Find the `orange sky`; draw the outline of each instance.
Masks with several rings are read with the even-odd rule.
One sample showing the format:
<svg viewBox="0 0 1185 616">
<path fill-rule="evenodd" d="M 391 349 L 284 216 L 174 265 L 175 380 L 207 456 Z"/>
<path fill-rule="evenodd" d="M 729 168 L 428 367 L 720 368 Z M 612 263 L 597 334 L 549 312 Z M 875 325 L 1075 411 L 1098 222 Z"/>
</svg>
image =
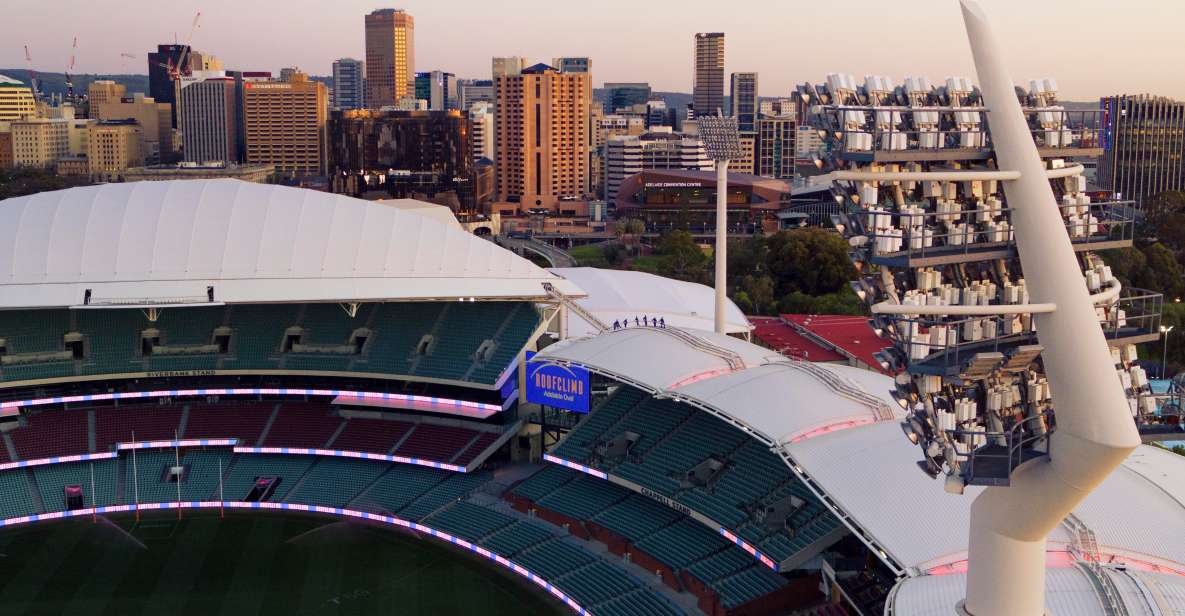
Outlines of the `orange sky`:
<svg viewBox="0 0 1185 616">
<path fill-rule="evenodd" d="M 220 55 L 229 68 L 273 70 L 293 64 L 313 74 L 327 74 L 333 59 L 344 56 L 362 57 L 362 14 L 383 5 L 405 8 L 416 18 L 417 70 L 447 70 L 461 77 L 488 78 L 491 55 L 521 55 L 544 61 L 563 54 L 592 56 L 594 84 L 606 81 L 649 81 L 655 89 L 690 91 L 692 36 L 697 31 L 725 31 L 727 71 L 758 71 L 761 95 L 785 95 L 801 80 L 821 81 L 827 72 L 839 71 L 857 74 L 926 75 L 937 81 L 947 75 L 974 75 L 955 0 L 848 0 L 841 2 L 810 0 L 405 0 L 396 6 L 344 0 L 5 0 L 2 14 L 6 36 L 0 48 L 0 67 L 25 68 L 23 45 L 29 44 L 37 70 L 62 71 L 68 60 L 72 35 L 80 39 L 76 72 L 146 72 L 145 54 L 157 43 L 186 38 L 195 11 L 203 12 L 193 47 Z M 1008 50 L 1008 63 L 1017 82 L 1048 76 L 1056 77 L 1065 99 L 1086 100 L 1107 94 L 1149 92 L 1185 99 L 1185 0 L 981 0 Z M 120 52 L 138 55 L 134 60 L 121 59 Z"/>
</svg>

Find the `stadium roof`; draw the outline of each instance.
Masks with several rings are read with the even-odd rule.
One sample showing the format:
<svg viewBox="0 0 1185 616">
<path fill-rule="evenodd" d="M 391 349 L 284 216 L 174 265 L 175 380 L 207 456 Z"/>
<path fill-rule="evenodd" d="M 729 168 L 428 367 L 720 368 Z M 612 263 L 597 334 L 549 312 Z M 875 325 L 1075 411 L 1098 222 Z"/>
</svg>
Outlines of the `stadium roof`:
<svg viewBox="0 0 1185 616">
<path fill-rule="evenodd" d="M 668 326 L 710 331 L 714 329 L 714 290 L 704 285 L 676 280 L 641 272 L 580 267 L 576 268 L 550 268 L 550 272 L 573 282 L 587 293 L 588 297 L 576 301 L 581 307 L 606 324 L 611 325 L 615 320 L 646 316 L 663 318 Z M 726 305 L 726 324 L 728 333 L 747 333 L 750 329 L 750 325 L 742 312 L 729 300 Z M 582 336 L 595 333 L 595 327 L 572 311 L 568 311 L 568 336 Z"/>
<path fill-rule="evenodd" d="M 460 223 L 450 208 L 446 206 L 410 198 L 401 198 L 397 199 L 386 199 L 378 200 L 377 203 L 411 213 L 425 216 L 450 226 L 461 228 Z"/>
<path fill-rule="evenodd" d="M 503 248 L 434 219 L 395 207 L 317 191 L 224 179 L 109 184 L 49 192 L 0 201 L 0 308 L 80 306 L 88 289 L 92 291 L 92 305 L 136 305 L 187 303 L 206 300 L 207 286 L 213 286 L 215 301 L 226 303 L 413 300 L 473 298 L 493 299 L 546 298 L 545 282 L 568 295 L 583 296 L 579 288 Z"/>
<path fill-rule="evenodd" d="M 971 504 L 982 488 L 968 487 L 965 495 L 951 495 L 917 469 L 918 450 L 903 437 L 897 420 L 901 408 L 891 401 L 892 378 L 878 373 L 843 365 L 794 363 L 741 340 L 695 331 L 692 342 L 663 330 L 633 329 L 561 342 L 542 351 L 541 357 L 582 365 L 602 374 L 614 376 L 660 396 L 674 397 L 717 415 L 779 447 L 801 477 L 827 501 L 855 533 L 881 553 L 887 564 L 903 575 L 955 578 L 965 570 Z M 1157 448 L 1142 445 L 1072 512 L 1077 522 L 1093 532 L 1103 561 L 1185 579 L 1185 458 Z M 1049 536 L 1050 567 L 1074 566 L 1069 554 L 1076 536 L 1064 523 Z M 938 600 L 942 586 L 917 586 L 917 594 L 901 594 L 899 613 L 930 613 L 913 607 Z M 841 383 L 862 391 L 864 398 L 833 387 L 806 366 L 842 377 Z M 893 410 L 889 416 L 866 403 L 871 395 Z M 1051 606 L 1078 599 L 1050 597 Z M 736 368 L 722 358 L 729 354 L 741 363 Z M 1070 580 L 1067 592 L 1078 592 Z M 1052 455 L 1058 451 L 1055 432 Z M 902 592 L 915 581 L 905 580 Z"/>
<path fill-rule="evenodd" d="M 873 355 L 889 346 L 889 342 L 876 336 L 866 317 L 858 316 L 834 315 L 782 314 L 781 319 L 806 337 L 827 348 L 872 369 L 880 371 L 879 363 Z"/>
</svg>

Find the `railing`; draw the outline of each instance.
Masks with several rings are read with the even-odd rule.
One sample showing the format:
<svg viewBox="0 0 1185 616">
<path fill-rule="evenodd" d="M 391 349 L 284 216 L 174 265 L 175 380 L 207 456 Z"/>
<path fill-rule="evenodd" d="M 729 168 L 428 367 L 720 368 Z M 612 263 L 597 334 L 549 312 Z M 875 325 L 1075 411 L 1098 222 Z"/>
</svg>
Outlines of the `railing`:
<svg viewBox="0 0 1185 616">
<path fill-rule="evenodd" d="M 889 324 L 895 345 L 905 353 L 911 367 L 925 365 L 946 370 L 960 367 L 978 353 L 999 352 L 1033 339 L 1035 335 L 1029 315 L 1000 315 L 965 317 L 925 317 L 886 314 L 879 317 Z M 1153 334 L 1159 331 L 1164 296 L 1141 289 L 1128 289 L 1109 309 L 1110 313 L 1098 322 L 1108 340 L 1139 334 Z M 944 327 L 947 333 L 936 341 L 931 333 L 934 327 Z M 925 341 L 913 339 L 915 334 L 926 335 Z M 1120 309 L 1126 314 L 1122 320 L 1117 317 Z"/>
<path fill-rule="evenodd" d="M 823 106 L 831 131 L 837 133 L 839 153 L 864 155 L 880 152 L 963 150 L 989 151 L 992 147 L 989 126 L 989 110 L 981 107 L 891 107 L 869 106 Z M 1024 110 L 1034 141 L 1039 148 L 1101 148 L 1100 110 L 1060 110 L 1029 108 Z M 857 122 L 852 113 L 861 114 Z"/>
<path fill-rule="evenodd" d="M 959 442 L 973 442 L 981 439 L 985 444 L 965 452 L 955 452 L 968 485 L 1008 485 L 1008 479 L 1016 468 L 1026 461 L 1051 455 L 1051 435 L 1056 428 L 1045 414 L 1037 414 L 1016 421 L 1008 430 L 999 431 L 956 429 L 947 431 L 947 435 L 953 440 Z M 980 466 L 980 474 L 976 475 L 976 465 Z"/>
<path fill-rule="evenodd" d="M 1013 208 L 1000 206 L 989 211 L 995 223 L 1005 222 L 1010 224 L 1007 229 L 981 229 L 975 218 L 989 210 L 965 209 L 947 212 L 910 212 L 862 210 L 850 212 L 856 218 L 869 240 L 869 247 L 877 258 L 905 257 L 915 259 L 940 256 L 969 255 L 987 250 L 1007 248 L 1015 244 L 1010 214 Z M 1067 231 L 1074 244 L 1087 247 L 1105 242 L 1133 241 L 1135 231 L 1135 207 L 1132 201 L 1095 202 L 1087 205 L 1059 205 Z M 874 217 L 887 217 L 892 228 L 901 234 L 878 233 L 873 222 Z M 956 231 L 941 231 L 950 224 L 958 224 L 964 227 Z M 1086 216 L 1077 214 L 1080 208 L 1086 208 Z M 899 240 L 900 246 L 894 246 Z"/>
</svg>

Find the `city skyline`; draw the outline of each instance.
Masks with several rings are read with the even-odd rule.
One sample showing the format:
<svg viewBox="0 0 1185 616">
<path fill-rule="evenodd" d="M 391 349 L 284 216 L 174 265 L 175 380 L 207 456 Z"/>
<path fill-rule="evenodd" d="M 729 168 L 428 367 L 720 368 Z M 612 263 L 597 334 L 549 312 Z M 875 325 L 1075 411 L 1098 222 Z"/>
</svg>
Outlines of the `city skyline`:
<svg viewBox="0 0 1185 616">
<path fill-rule="evenodd" d="M 160 43 L 185 42 L 195 12 L 202 11 L 201 23 L 192 40 L 194 48 L 219 56 L 229 69 L 278 71 L 281 66 L 297 66 L 312 75 L 330 75 L 332 61 L 342 57 L 364 58 L 362 16 L 377 8 L 403 8 L 416 18 L 416 71 L 443 70 L 464 78 L 488 78 L 490 57 L 520 55 L 535 63 L 559 56 L 588 56 L 594 59 L 593 83 L 647 81 L 655 90 L 691 92 L 694 33 L 720 30 L 728 36 L 725 72 L 759 72 L 764 96 L 786 96 L 796 84 L 834 72 L 887 74 L 896 80 L 918 73 L 937 80 L 949 75 L 974 76 L 955 1 L 905 0 L 891 4 L 859 1 L 842 5 L 784 6 L 745 0 L 729 11 L 711 11 L 707 0 L 686 0 L 676 12 L 664 3 L 641 4 L 609 0 L 594 8 L 520 0 L 509 11 L 530 14 L 531 20 L 506 20 L 507 6 L 472 5 L 462 11 L 424 0 L 378 5 L 350 1 L 328 6 L 308 0 L 232 4 L 228 1 L 106 5 L 69 0 L 51 7 L 28 0 L 19 0 L 4 13 L 11 30 L 28 34 L 0 49 L 0 67 L 26 68 L 23 45 L 28 44 L 36 71 L 60 72 L 69 64 L 71 38 L 79 38 L 75 73 L 146 73 L 146 54 Z M 1185 80 L 1175 79 L 1161 67 L 1185 64 L 1185 46 L 1172 44 L 1174 28 L 1185 16 L 1185 4 L 1137 0 L 1118 10 L 1106 0 L 1027 2 L 1020 0 L 996 0 L 991 10 L 1002 17 L 1000 33 L 1008 44 L 1005 53 L 1017 79 L 1055 77 L 1065 100 L 1088 100 L 1111 94 L 1147 92 L 1185 99 Z M 927 15 L 925 31 L 901 28 L 896 36 L 882 27 L 901 14 Z M 1113 53 L 1082 55 L 1091 41 L 1105 41 Z M 895 46 L 895 54 L 873 53 L 887 44 Z M 1082 16 L 1069 24 L 1066 14 Z M 633 18 L 620 19 L 623 10 Z"/>
</svg>

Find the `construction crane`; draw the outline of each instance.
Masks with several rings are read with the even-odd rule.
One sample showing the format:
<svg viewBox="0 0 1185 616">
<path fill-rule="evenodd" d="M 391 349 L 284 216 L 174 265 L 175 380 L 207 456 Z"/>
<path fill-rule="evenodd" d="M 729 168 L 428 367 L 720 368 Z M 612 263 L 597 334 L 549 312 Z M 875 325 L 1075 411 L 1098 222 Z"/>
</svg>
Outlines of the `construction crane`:
<svg viewBox="0 0 1185 616">
<path fill-rule="evenodd" d="M 31 88 L 35 97 L 36 97 L 40 94 L 37 82 L 37 73 L 33 67 L 32 60 L 28 45 L 24 45 L 25 58 L 27 65 L 27 71 L 29 75 Z"/>
<path fill-rule="evenodd" d="M 67 101 L 74 103 L 75 99 L 74 89 L 70 73 L 74 70 L 77 45 L 77 37 L 74 36 L 69 63 L 64 75 L 67 88 Z"/>
<path fill-rule="evenodd" d="M 175 65 L 170 57 L 167 63 L 162 65 L 168 72 L 171 79 L 175 80 L 179 79 L 181 75 L 187 73 L 186 65 L 194 34 L 198 26 L 201 15 L 200 10 L 194 16 L 189 34 Z"/>
</svg>

